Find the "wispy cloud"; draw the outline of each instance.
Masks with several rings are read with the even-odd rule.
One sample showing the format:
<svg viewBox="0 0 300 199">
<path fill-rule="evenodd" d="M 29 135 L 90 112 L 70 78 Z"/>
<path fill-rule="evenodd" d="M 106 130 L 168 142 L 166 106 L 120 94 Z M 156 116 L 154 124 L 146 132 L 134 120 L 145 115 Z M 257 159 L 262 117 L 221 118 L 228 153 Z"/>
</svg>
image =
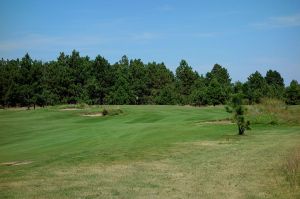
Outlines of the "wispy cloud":
<svg viewBox="0 0 300 199">
<path fill-rule="evenodd" d="M 70 35 L 58 36 L 53 36 L 37 34 L 30 34 L 24 35 L 18 38 L 13 38 L 5 40 L 0 40 L 0 52 L 11 52 L 19 50 L 26 50 L 24 51 L 33 50 L 38 50 L 42 51 L 51 49 L 55 49 L 59 50 L 64 49 L 77 49 L 90 48 L 100 46 L 105 46 L 114 45 L 118 43 L 129 42 L 133 44 L 137 44 L 144 43 L 160 38 L 160 34 L 151 32 L 138 32 L 136 33 L 125 33 L 112 36 L 106 35 L 95 34 L 91 35 L 76 35 L 68 36 Z"/>
<path fill-rule="evenodd" d="M 60 48 L 64 48 L 68 47 L 71 48 L 75 48 L 82 47 L 90 45 L 97 45 L 105 43 L 107 41 L 100 37 L 92 36 L 82 36 L 69 37 L 55 36 L 51 36 L 35 34 L 31 34 L 27 35 L 24 35 L 23 37 L 0 41 L 0 51 L 11 51 L 24 49 L 28 50 L 33 49 L 42 49 L 54 47 Z"/>
<path fill-rule="evenodd" d="M 251 24 L 251 26 L 258 28 L 280 28 L 291 27 L 295 27 L 300 26 L 300 13 L 297 13 L 297 14 L 286 16 L 270 17 L 264 21 L 263 22 L 255 23 Z"/>
</svg>

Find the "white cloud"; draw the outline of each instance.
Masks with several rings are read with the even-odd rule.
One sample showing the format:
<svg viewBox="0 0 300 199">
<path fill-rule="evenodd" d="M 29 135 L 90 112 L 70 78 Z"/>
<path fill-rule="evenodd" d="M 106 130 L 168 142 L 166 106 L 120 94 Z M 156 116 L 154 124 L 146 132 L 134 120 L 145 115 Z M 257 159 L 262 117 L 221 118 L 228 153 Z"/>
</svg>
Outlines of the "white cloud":
<svg viewBox="0 0 300 199">
<path fill-rule="evenodd" d="M 257 28 L 280 28 L 291 27 L 295 27 L 300 26 L 300 14 L 296 14 L 292 15 L 286 16 L 270 17 L 264 21 L 263 22 L 251 24 L 253 26 Z"/>
</svg>

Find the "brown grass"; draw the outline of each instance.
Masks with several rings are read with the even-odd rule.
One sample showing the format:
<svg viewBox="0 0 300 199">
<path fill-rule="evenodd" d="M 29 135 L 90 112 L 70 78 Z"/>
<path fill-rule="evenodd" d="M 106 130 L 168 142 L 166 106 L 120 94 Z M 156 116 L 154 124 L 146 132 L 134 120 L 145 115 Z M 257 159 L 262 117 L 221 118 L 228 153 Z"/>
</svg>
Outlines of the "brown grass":
<svg viewBox="0 0 300 199">
<path fill-rule="evenodd" d="M 266 122 L 272 124 L 296 124 L 296 125 L 300 124 L 300 108 L 295 106 L 287 106 L 283 101 L 276 99 L 263 98 L 261 102 L 262 103 L 255 105 L 247 107 L 249 108 L 248 116 L 252 117 L 257 119 L 258 118 L 262 117 L 262 123 Z"/>
<path fill-rule="evenodd" d="M 205 124 L 210 125 L 216 125 L 214 124 L 219 125 L 228 125 L 235 124 L 230 120 L 227 119 L 223 120 L 219 120 L 205 121 L 198 122 L 197 124 L 202 125 L 202 124 L 205 125 Z"/>
<path fill-rule="evenodd" d="M 103 113 L 101 112 L 96 112 L 92 113 L 86 113 L 81 116 L 92 117 L 99 117 L 103 116 Z"/>
<path fill-rule="evenodd" d="M 299 188 L 300 184 L 300 147 L 298 147 L 292 151 L 287 157 L 283 165 L 283 170 L 287 180 L 289 182 L 290 186 L 295 188 Z"/>
</svg>

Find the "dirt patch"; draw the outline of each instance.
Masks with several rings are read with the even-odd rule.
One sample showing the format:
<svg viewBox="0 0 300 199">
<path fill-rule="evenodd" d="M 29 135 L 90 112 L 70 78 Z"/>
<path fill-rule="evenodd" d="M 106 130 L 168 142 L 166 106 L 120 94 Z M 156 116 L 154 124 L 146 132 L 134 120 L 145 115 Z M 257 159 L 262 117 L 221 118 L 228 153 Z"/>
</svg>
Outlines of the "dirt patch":
<svg viewBox="0 0 300 199">
<path fill-rule="evenodd" d="M 218 141 L 198 141 L 194 142 L 190 142 L 176 143 L 177 145 L 188 146 L 220 146 L 221 143 Z"/>
<path fill-rule="evenodd" d="M 82 116 L 91 117 L 102 117 L 103 115 L 103 113 L 101 112 L 97 112 L 99 113 L 87 113 L 82 115 Z"/>
<path fill-rule="evenodd" d="M 198 142 L 193 142 L 192 144 L 196 146 L 218 146 L 220 143 L 216 141 L 200 141 Z"/>
<path fill-rule="evenodd" d="M 23 165 L 30 164 L 33 162 L 31 161 L 16 161 L 12 162 L 6 162 L 0 163 L 0 165 L 5 166 L 14 166 Z"/>
</svg>

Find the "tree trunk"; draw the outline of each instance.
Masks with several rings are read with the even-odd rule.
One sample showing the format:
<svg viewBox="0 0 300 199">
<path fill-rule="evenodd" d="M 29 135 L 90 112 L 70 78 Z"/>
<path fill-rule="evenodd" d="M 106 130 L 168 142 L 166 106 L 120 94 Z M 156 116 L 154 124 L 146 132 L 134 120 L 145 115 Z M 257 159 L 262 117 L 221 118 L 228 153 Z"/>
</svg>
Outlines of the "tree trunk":
<svg viewBox="0 0 300 199">
<path fill-rule="evenodd" d="M 244 135 L 244 128 L 240 127 L 238 127 L 239 131 L 239 135 Z"/>
</svg>

